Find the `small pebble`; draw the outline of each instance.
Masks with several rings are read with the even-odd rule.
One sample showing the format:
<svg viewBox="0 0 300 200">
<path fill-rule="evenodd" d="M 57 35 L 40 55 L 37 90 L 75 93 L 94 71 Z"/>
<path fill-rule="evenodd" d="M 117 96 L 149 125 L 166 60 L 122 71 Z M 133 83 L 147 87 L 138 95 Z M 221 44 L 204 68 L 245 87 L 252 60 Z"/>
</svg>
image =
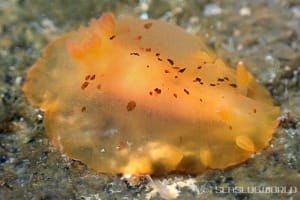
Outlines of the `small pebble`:
<svg viewBox="0 0 300 200">
<path fill-rule="evenodd" d="M 252 12 L 250 8 L 248 7 L 242 7 L 239 12 L 240 15 L 243 16 L 250 16 Z"/>
<path fill-rule="evenodd" d="M 204 8 L 204 16 L 207 16 L 218 15 L 222 13 L 222 10 L 219 5 L 215 4 L 207 4 Z"/>
</svg>

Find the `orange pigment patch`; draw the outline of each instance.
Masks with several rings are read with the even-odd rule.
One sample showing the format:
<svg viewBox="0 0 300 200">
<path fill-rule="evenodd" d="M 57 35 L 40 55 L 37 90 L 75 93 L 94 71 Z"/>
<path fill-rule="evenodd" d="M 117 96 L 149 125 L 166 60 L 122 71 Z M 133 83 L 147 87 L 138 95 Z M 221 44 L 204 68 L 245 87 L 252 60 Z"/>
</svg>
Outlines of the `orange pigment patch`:
<svg viewBox="0 0 300 200">
<path fill-rule="evenodd" d="M 156 20 L 125 19 L 116 21 L 112 14 L 106 13 L 99 20 L 92 19 L 88 27 L 82 27 L 77 31 L 66 33 L 49 44 L 45 49 L 42 57 L 29 69 L 23 89 L 25 94 L 30 102 L 45 112 L 44 124 L 47 134 L 54 145 L 71 158 L 81 161 L 98 172 L 140 174 L 165 174 L 174 171 L 198 173 L 208 169 L 222 169 L 245 161 L 254 153 L 267 147 L 277 126 L 277 118 L 279 114 L 279 108 L 273 106 L 272 99 L 268 91 L 257 83 L 253 77 L 247 70 L 243 63 L 239 63 L 236 70 L 229 67 L 210 50 L 203 41 L 178 27 Z"/>
</svg>

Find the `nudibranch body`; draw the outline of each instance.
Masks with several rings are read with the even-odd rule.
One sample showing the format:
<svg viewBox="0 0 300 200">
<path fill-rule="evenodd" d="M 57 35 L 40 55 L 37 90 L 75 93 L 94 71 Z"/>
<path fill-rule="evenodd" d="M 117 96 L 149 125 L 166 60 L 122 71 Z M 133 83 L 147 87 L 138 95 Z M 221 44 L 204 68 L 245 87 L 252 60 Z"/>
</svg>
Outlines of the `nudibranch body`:
<svg viewBox="0 0 300 200">
<path fill-rule="evenodd" d="M 67 33 L 50 43 L 45 49 L 42 56 L 29 71 L 23 89 L 30 102 L 45 112 L 45 129 L 52 143 L 72 159 L 80 160 L 96 171 L 107 173 L 140 174 L 165 174 L 173 171 L 199 173 L 207 169 L 222 169 L 245 161 L 253 153 L 261 150 L 268 145 L 276 128 L 279 111 L 278 107 L 273 106 L 271 97 L 268 91 L 258 84 L 242 63 L 239 63 L 236 70 L 230 68 L 220 59 L 198 38 L 187 33 L 179 27 L 155 20 L 124 19 L 116 21 L 112 14 L 106 13 L 98 20 L 92 19 L 88 27 L 82 27 L 77 31 Z"/>
</svg>

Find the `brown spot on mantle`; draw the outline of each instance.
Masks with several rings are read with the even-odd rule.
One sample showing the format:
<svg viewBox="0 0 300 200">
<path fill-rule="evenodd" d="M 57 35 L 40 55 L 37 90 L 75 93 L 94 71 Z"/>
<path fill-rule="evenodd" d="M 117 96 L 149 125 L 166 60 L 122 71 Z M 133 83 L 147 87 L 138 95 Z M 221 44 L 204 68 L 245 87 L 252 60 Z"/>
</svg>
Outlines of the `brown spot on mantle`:
<svg viewBox="0 0 300 200">
<path fill-rule="evenodd" d="M 144 28 L 147 29 L 151 28 L 152 27 L 152 23 L 150 22 L 145 24 L 144 23 Z"/>
<path fill-rule="evenodd" d="M 131 111 L 135 109 L 136 105 L 136 102 L 132 101 L 129 101 L 126 107 L 127 109 L 127 111 Z"/>
</svg>

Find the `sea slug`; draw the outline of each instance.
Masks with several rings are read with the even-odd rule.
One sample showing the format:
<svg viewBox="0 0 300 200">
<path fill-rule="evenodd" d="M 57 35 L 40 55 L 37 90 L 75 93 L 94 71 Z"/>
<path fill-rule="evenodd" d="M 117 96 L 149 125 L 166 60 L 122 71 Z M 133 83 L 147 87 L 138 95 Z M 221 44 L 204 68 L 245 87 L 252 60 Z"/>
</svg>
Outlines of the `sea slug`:
<svg viewBox="0 0 300 200">
<path fill-rule="evenodd" d="M 29 70 L 23 89 L 26 96 L 31 103 L 45 112 L 44 122 L 46 131 L 53 145 L 71 158 L 83 162 L 96 171 L 106 173 L 141 174 L 166 174 L 172 172 L 200 173 L 208 169 L 222 169 L 245 161 L 254 153 L 268 146 L 273 134 L 276 130 L 279 108 L 274 106 L 269 92 L 258 84 L 242 63 L 238 64 L 236 70 L 229 67 L 209 49 L 201 39 L 186 32 L 180 28 L 162 21 L 154 20 L 126 19 L 116 20 L 112 14 L 106 13 L 99 19 L 92 19 L 88 26 L 62 35 L 47 45 L 42 56 Z"/>
</svg>

